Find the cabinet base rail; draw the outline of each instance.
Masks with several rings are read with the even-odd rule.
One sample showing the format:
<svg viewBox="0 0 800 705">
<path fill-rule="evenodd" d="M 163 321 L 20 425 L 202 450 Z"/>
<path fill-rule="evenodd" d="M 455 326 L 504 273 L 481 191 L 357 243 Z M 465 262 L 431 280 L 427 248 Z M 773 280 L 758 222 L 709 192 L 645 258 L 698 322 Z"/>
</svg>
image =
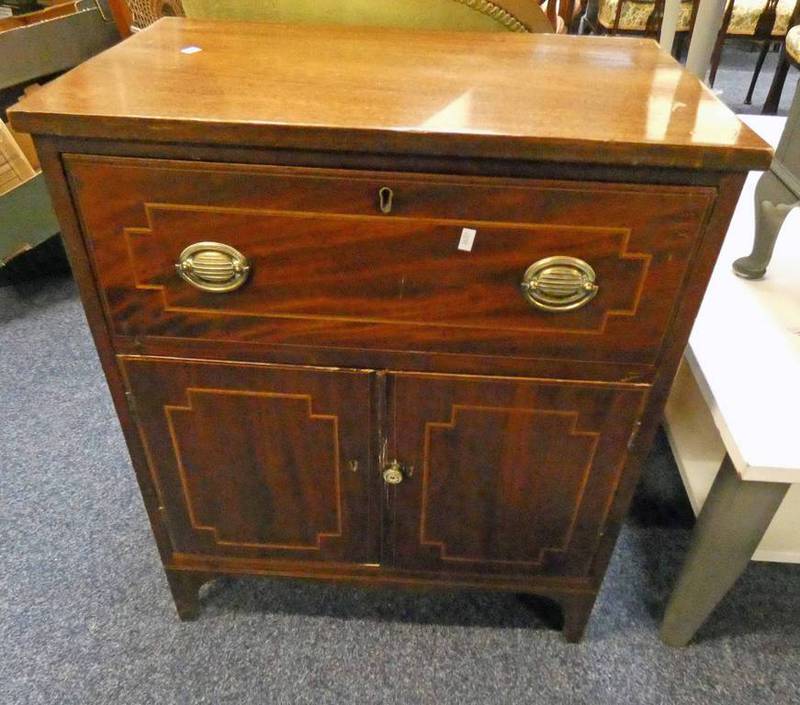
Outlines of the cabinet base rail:
<svg viewBox="0 0 800 705">
<path fill-rule="evenodd" d="M 512 592 L 519 594 L 524 603 L 537 613 L 541 612 L 542 606 L 529 596 L 544 598 L 557 604 L 561 611 L 561 620 L 554 620 L 547 614 L 543 619 L 561 629 L 567 642 L 576 643 L 582 639 L 598 592 L 587 579 L 511 578 L 504 576 L 449 576 L 439 579 L 410 572 L 385 569 L 371 573 L 360 573 L 357 568 L 351 571 L 332 572 L 324 570 L 316 571 L 305 568 L 227 568 L 223 570 L 194 569 L 167 567 L 165 572 L 179 618 L 183 621 L 197 620 L 201 613 L 200 589 L 207 583 L 222 577 L 234 577 L 247 575 L 283 579 L 295 579 L 353 584 L 357 586 L 374 588 L 393 587 L 422 591 L 433 590 L 479 590 Z"/>
</svg>

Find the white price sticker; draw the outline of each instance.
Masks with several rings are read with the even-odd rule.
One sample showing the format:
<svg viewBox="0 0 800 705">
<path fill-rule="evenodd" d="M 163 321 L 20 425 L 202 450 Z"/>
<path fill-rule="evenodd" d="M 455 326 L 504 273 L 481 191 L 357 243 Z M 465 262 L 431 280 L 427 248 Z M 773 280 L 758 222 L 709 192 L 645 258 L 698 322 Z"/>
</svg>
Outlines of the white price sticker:
<svg viewBox="0 0 800 705">
<path fill-rule="evenodd" d="M 476 235 L 476 229 L 464 228 L 463 227 L 458 245 L 458 250 L 468 252 L 472 251 L 473 246 Z"/>
</svg>

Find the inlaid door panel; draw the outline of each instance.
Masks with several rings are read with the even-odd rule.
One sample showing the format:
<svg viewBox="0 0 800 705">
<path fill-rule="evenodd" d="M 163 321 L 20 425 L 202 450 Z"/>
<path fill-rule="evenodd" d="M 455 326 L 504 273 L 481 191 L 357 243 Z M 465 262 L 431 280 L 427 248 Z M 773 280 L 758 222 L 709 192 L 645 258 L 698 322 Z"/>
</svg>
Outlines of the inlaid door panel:
<svg viewBox="0 0 800 705">
<path fill-rule="evenodd" d="M 391 425 L 387 458 L 397 458 L 403 467 L 403 481 L 385 489 L 391 511 L 384 546 L 385 559 L 399 567 L 480 573 L 585 575 L 615 492 L 630 439 L 646 396 L 646 387 L 416 374 L 392 375 L 390 411 Z"/>
<path fill-rule="evenodd" d="M 334 371 L 322 369 L 129 357 L 119 359 L 135 402 L 136 415 L 168 529 L 176 551 L 212 555 L 365 562 L 373 560 L 375 540 L 370 540 L 371 499 L 368 484 L 374 476 L 374 451 L 371 375 L 364 371 Z"/>
</svg>

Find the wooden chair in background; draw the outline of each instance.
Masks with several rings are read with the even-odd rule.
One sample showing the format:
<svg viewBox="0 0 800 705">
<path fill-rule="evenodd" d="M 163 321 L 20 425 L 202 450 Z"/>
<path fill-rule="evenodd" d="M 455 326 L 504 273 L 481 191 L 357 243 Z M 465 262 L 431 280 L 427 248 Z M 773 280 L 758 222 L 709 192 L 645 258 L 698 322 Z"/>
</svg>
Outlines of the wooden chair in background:
<svg viewBox="0 0 800 705">
<path fill-rule="evenodd" d="M 596 0 L 588 5 L 586 16 L 588 27 L 594 34 L 627 34 L 658 38 L 660 34 L 664 14 L 665 0 Z M 676 32 L 675 55 L 681 55 L 687 38 L 693 30 L 697 14 L 698 0 L 682 0 L 680 7 L 680 12 Z"/>
<path fill-rule="evenodd" d="M 770 88 L 762 110 L 762 114 L 776 114 L 779 106 L 782 93 L 789 67 L 800 68 L 800 3 L 798 3 L 790 23 L 791 25 L 780 51 L 780 55 Z"/>
<path fill-rule="evenodd" d="M 774 42 L 783 40 L 792 24 L 799 5 L 798 0 L 728 0 L 725 12 L 712 55 L 709 79 L 709 85 L 713 86 L 720 62 L 724 44 L 729 40 L 751 41 L 761 44 L 753 75 L 744 102 L 750 104 L 757 81 L 767 53 Z"/>
</svg>

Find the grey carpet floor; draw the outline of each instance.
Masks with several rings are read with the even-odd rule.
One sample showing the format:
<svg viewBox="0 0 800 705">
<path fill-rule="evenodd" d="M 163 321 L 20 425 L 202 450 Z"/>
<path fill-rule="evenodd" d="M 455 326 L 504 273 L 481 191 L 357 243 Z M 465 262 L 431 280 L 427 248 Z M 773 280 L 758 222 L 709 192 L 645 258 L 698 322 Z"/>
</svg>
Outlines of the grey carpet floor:
<svg viewBox="0 0 800 705">
<path fill-rule="evenodd" d="M 783 704 L 800 703 L 800 566 L 753 564 L 688 649 L 668 649 L 656 636 L 661 610 L 686 548 L 688 531 L 680 498 L 675 496 L 676 472 L 662 438 L 654 451 L 633 512 L 620 539 L 584 642 L 571 646 L 512 595 L 469 593 L 412 594 L 260 579 L 223 579 L 206 588 L 201 620 L 183 625 L 176 618 L 122 439 L 72 281 L 50 278 L 19 287 L 0 287 L 0 474 L 2 527 L 0 533 L 0 703 L 61 705 L 179 703 L 560 703 L 598 705 L 615 703 Z"/>
<path fill-rule="evenodd" d="M 724 45 L 722 58 L 713 89 L 717 94 L 734 112 L 744 114 L 759 114 L 762 108 L 771 84 L 778 58 L 778 53 L 774 51 L 767 55 L 754 92 L 751 105 L 745 105 L 744 101 L 758 55 L 753 46 L 745 42 L 729 41 Z M 783 115 L 787 114 L 797 86 L 799 71 L 790 67 L 781 97 L 778 114 Z"/>
</svg>

